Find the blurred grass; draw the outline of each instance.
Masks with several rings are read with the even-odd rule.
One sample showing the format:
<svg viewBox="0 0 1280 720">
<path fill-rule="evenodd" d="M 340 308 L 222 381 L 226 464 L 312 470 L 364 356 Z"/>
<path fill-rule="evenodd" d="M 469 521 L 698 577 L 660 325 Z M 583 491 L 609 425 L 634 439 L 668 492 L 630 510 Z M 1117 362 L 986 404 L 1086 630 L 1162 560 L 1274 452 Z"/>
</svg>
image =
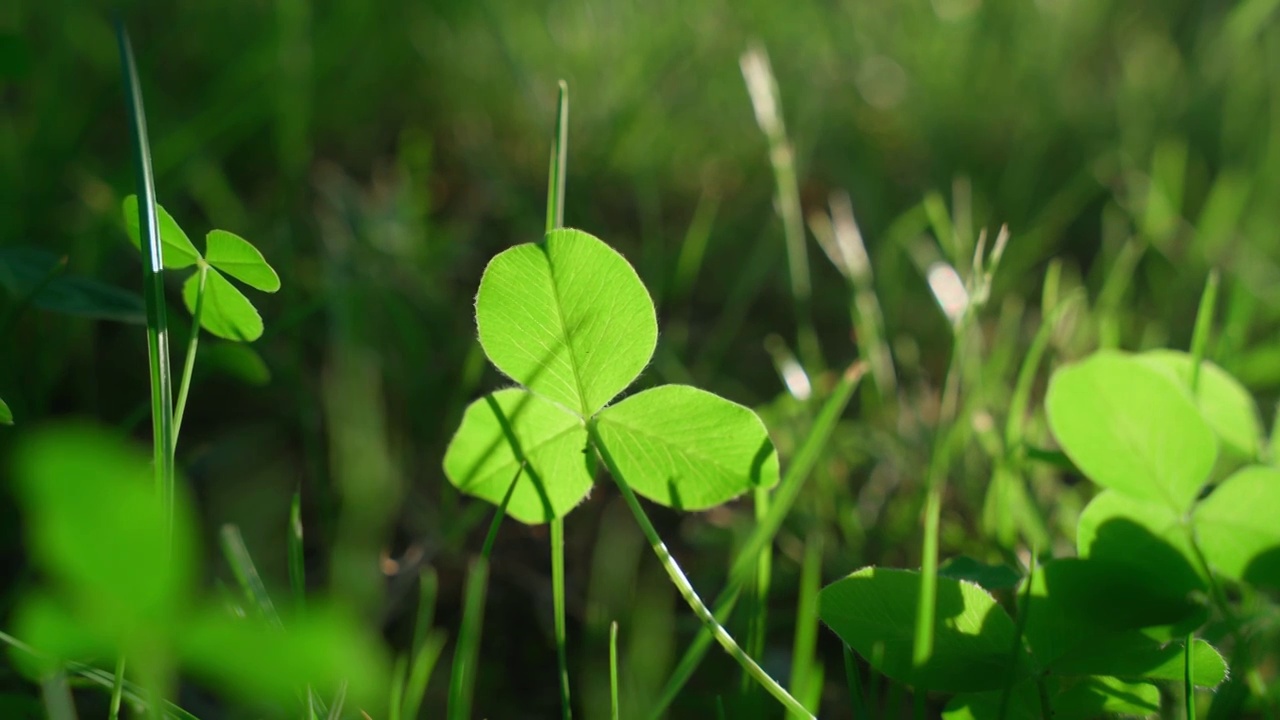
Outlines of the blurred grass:
<svg viewBox="0 0 1280 720">
<path fill-rule="evenodd" d="M 785 462 L 812 427 L 815 409 L 788 396 L 765 347 L 768 336 L 796 336 L 768 146 L 757 125 L 737 59 L 753 42 L 768 50 L 792 144 L 804 214 L 831 213 L 834 232 L 847 234 L 850 208 L 874 274 L 852 277 L 811 250 L 812 315 L 827 363 L 842 368 L 868 349 L 883 348 L 877 398 L 846 414 L 776 543 L 764 667 L 786 681 L 806 550 L 819 538 L 824 581 L 864 564 L 918 566 L 922 485 L 937 441 L 952 334 L 927 285 L 922 257 L 948 262 L 967 279 L 978 230 L 1008 224 L 1012 239 L 966 357 L 939 540 L 943 554 L 1012 555 L 1033 536 L 1067 547 L 1084 491 L 1026 453 L 1049 445 L 1038 403 L 1047 366 L 1098 345 L 1188 347 L 1205 274 L 1221 271 L 1221 325 L 1206 354 L 1243 378 L 1267 405 L 1280 395 L 1280 227 L 1273 208 L 1280 186 L 1280 32 L 1273 0 L 1211 3 L 1171 0 L 819 2 L 582 0 L 577 2 L 278 0 L 218 4 L 21 0 L 0 5 L 0 247 L 36 246 L 68 257 L 68 271 L 137 291 L 140 271 L 116 210 L 132 176 L 108 8 L 120 5 L 138 56 L 161 202 L 179 216 L 249 237 L 285 276 L 287 291 L 263 301 L 269 333 L 258 344 L 273 380 L 254 388 L 217 373 L 198 378 L 178 458 L 201 500 L 210 548 L 222 524 L 238 525 L 268 588 L 288 589 L 287 532 L 291 494 L 301 486 L 308 585 L 347 594 L 400 649 L 410 648 L 420 568 L 434 566 L 440 581 L 438 627 L 457 628 L 468 561 L 487 515 L 443 482 L 439 458 L 467 400 L 502 381 L 475 348 L 471 301 L 485 260 L 540 226 L 558 77 L 575 92 L 565 220 L 617 245 L 656 293 L 665 332 L 646 382 L 692 382 L 763 409 Z M 698 627 L 674 602 L 634 530 L 612 526 L 619 500 L 604 488 L 565 524 L 570 657 L 575 703 L 595 717 L 608 709 L 607 623 L 618 619 L 622 706 L 641 713 Z M 25 309 L 0 342 L 0 394 L 20 419 L 82 414 L 132 429 L 146 406 L 145 345 L 139 329 Z M 477 710 L 499 717 L 554 714 L 559 699 L 553 672 L 510 674 L 507 669 L 555 667 L 546 528 L 505 527 L 494 552 L 476 690 Z M 695 517 L 656 512 L 654 521 L 704 595 L 723 587 L 734 550 L 754 525 L 743 503 Z M 733 665 L 712 653 L 672 711 L 676 717 L 708 716 L 735 683 Z M 847 709 L 839 646 L 822 630 L 816 652 L 825 671 L 824 716 Z M 23 574 L 12 510 L 0 501 L 0 567 Z M 1042 513 L 1005 525 L 997 510 L 1013 501 Z M 432 678 L 423 712 L 443 708 L 445 680 Z M 23 424 L 0 434 L 0 457 L 23 438 Z M 983 513 L 993 472 L 1005 498 Z M 901 697 L 866 677 L 867 698 Z M 737 718 L 759 711 L 723 700 Z M 1028 351 L 1045 358 L 1018 374 Z M 869 291 L 883 318 L 867 320 Z M 0 618 L 15 595 L 0 589 Z M 18 684 L 0 668 L 0 692 Z M 0 316 L 19 299 L 0 294 Z"/>
</svg>

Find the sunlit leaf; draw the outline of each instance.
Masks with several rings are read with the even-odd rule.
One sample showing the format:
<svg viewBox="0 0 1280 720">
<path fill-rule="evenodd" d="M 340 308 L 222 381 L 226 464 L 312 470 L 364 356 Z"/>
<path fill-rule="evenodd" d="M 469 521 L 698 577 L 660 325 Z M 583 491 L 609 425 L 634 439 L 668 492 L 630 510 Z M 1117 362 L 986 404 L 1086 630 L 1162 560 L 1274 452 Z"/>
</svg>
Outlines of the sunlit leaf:
<svg viewBox="0 0 1280 720">
<path fill-rule="evenodd" d="M 1275 589 L 1280 589 L 1280 522 L 1276 521 L 1280 508 L 1280 470 L 1261 466 L 1253 466 L 1239 471 L 1227 479 L 1196 507 L 1193 517 L 1197 538 L 1207 560 L 1214 568 L 1228 577 Z"/>
<path fill-rule="evenodd" d="M 259 290 L 267 292 L 276 292 L 281 286 L 279 277 L 257 248 L 241 237 L 225 230 L 211 230 L 206 237 L 206 261 L 215 268 Z"/>
<path fill-rule="evenodd" d="M 1241 460 L 1252 461 L 1258 457 L 1263 435 L 1263 431 L 1256 405 L 1249 391 L 1227 372 L 1212 362 L 1204 360 L 1201 365 L 1197 387 L 1194 398 L 1205 419 L 1217 435 L 1222 450 Z M 1174 376 L 1189 394 L 1193 359 L 1188 353 L 1171 350 L 1154 350 L 1135 356 L 1140 360 Z"/>
<path fill-rule="evenodd" d="M 196 264 L 200 258 L 200 254 L 184 231 L 162 206 L 157 206 L 158 225 L 162 246 L 163 266 L 168 269 L 179 269 L 189 267 Z M 123 213 L 129 238 L 133 245 L 141 251 L 141 238 L 137 195 L 128 195 L 123 202 Z"/>
<path fill-rule="evenodd" d="M 485 271 L 476 300 L 476 315 L 480 341 L 488 357 L 501 371 L 531 390 L 588 418 L 629 385 L 650 360 L 656 344 L 657 330 L 654 306 L 639 276 L 623 257 L 597 238 L 577 230 L 554 230 L 542 242 L 517 245 L 493 257 Z"/>
<path fill-rule="evenodd" d="M 251 342 L 261 337 L 264 328 L 261 316 L 246 296 L 215 269 L 208 269 L 201 315 L 201 327 L 214 335 L 225 339 L 243 342 Z M 199 272 L 187 279 L 183 287 L 183 298 L 188 311 L 193 313 L 199 289 Z"/>
<path fill-rule="evenodd" d="M 1213 432 L 1185 392 L 1172 377 L 1129 355 L 1112 351 L 1101 351 L 1081 362 L 1058 369 L 1051 380 L 1045 405 L 1052 431 L 1071 460 L 1095 483 L 1133 497 L 1159 502 L 1180 513 L 1188 510 L 1207 479 L 1217 457 L 1217 442 Z"/>
<path fill-rule="evenodd" d="M 588 437 L 582 419 L 560 406 L 521 389 L 506 389 L 477 400 L 467 408 L 460 426 L 445 454 L 444 468 L 450 482 L 463 492 L 499 505 L 519 471 L 519 479 L 507 509 L 510 516 L 529 524 L 543 523 L 566 514 L 584 499 L 592 487 L 591 456 L 587 453 Z"/>
<path fill-rule="evenodd" d="M 603 410 L 596 418 L 597 430 L 605 448 L 629 484 L 638 493 L 661 504 L 678 509 L 699 510 L 719 505 L 756 487 L 772 487 L 779 479 L 778 458 L 763 424 L 752 410 L 691 386 L 666 385 L 641 392 Z"/>
</svg>

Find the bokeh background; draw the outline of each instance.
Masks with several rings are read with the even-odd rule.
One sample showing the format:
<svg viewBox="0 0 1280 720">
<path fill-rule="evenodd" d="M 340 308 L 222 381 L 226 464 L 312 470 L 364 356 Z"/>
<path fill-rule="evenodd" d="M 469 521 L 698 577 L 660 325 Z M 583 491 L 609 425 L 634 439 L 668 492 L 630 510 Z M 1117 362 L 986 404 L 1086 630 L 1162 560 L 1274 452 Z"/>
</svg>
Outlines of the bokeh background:
<svg viewBox="0 0 1280 720">
<path fill-rule="evenodd" d="M 1263 399 L 1264 414 L 1280 388 L 1280 29 L 1274 0 L 233 0 L 118 3 L 86 0 L 10 0 L 0 5 L 0 391 L 19 423 L 0 432 L 0 456 L 45 419 L 84 416 L 148 440 L 147 360 L 143 326 L 20 306 L 21 258 L 33 248 L 66 258 L 66 272 L 139 294 L 142 265 L 125 238 L 120 202 L 134 188 L 125 110 L 111 18 L 118 5 L 133 38 L 147 107 L 159 198 L 195 239 L 214 226 L 251 238 L 280 273 L 284 289 L 272 296 L 254 295 L 268 328 L 253 352 L 206 342 L 179 451 L 179 463 L 200 502 L 210 587 L 231 582 L 215 534 L 227 522 L 240 527 L 270 587 L 286 588 L 285 537 L 293 492 L 301 490 L 310 582 L 367 610 L 392 647 L 404 647 L 420 569 L 429 564 L 440 575 L 442 628 L 456 623 L 466 563 L 477 552 L 491 509 L 461 497 L 442 476 L 441 456 L 467 402 L 505 382 L 484 360 L 475 341 L 472 301 L 484 263 L 501 248 L 540 237 L 558 79 L 570 88 L 566 222 L 605 239 L 630 259 L 654 295 L 662 329 L 658 354 L 641 383 L 691 382 L 762 410 L 786 461 L 815 407 L 789 393 L 777 368 L 796 347 L 797 328 L 769 150 L 738 61 L 752 47 L 768 53 L 793 149 L 800 203 L 807 216 L 848 194 L 869 254 L 898 386 L 892 395 L 866 389 L 843 419 L 825 462 L 779 538 L 764 665 L 784 677 L 792 644 L 795 590 L 806 543 L 820 542 L 824 580 L 868 564 L 918 566 L 920 489 L 933 446 L 954 336 L 923 267 L 932 256 L 969 272 L 975 237 L 1006 224 L 1011 237 L 976 335 L 980 350 L 964 389 L 963 423 L 975 418 L 1003 427 L 1014 376 L 1037 327 L 1047 290 L 1057 299 L 1082 286 L 1089 295 L 1078 321 L 1053 334 L 1049 355 L 1055 362 L 1083 354 L 1099 343 L 1186 348 L 1202 286 L 1211 267 L 1223 274 L 1223 302 L 1211 354 Z M 607 624 L 619 620 L 627 702 L 643 709 L 697 628 L 610 486 L 602 485 L 567 522 L 571 662 L 575 694 L 585 717 L 607 711 Z M 549 717 L 557 712 L 547 530 L 509 524 L 498 538 L 475 711 L 491 718 Z M 993 465 L 977 419 L 952 466 L 944 523 L 943 555 L 999 556 L 982 497 Z M 751 526 L 750 503 L 683 517 L 655 510 L 659 528 L 706 596 L 722 584 L 734 544 Z M 865 352 L 850 326 L 852 289 L 811 233 L 806 236 L 821 361 L 806 363 L 815 389 Z M 1046 535 L 1067 545 L 1086 490 L 1052 467 L 1034 472 Z M 738 687 L 736 667 L 712 650 L 672 715 L 706 717 L 717 697 Z M 27 576 L 17 516 L 7 499 L 0 505 L 0 617 L 4 617 Z M 829 675 L 824 709 L 843 713 L 839 648 L 823 635 Z M 330 561 L 344 541 L 379 572 L 344 576 Z M 197 694 L 189 708 L 203 717 L 234 717 L 233 711 Z M 354 539 L 339 533 L 340 517 L 359 517 Z M 427 707 L 438 713 L 445 686 L 433 683 Z M 0 668 L 0 685 L 21 689 L 23 682 Z M 172 277 L 173 318 L 185 318 Z M 773 710 L 744 703 L 734 717 Z"/>
</svg>

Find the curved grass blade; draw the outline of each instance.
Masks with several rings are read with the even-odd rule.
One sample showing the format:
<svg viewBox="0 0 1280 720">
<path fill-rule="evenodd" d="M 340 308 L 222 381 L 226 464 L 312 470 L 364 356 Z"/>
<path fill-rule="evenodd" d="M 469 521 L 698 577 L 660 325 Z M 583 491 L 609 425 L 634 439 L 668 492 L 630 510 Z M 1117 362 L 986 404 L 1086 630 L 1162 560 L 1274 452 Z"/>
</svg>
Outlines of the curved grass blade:
<svg viewBox="0 0 1280 720">
<path fill-rule="evenodd" d="M 163 278 L 164 260 L 159 228 L 158 211 L 143 101 L 135 61 L 127 31 L 118 18 L 115 24 L 134 151 L 140 239 L 144 246 L 144 298 L 146 307 L 153 424 L 153 441 L 156 481 L 171 525 L 173 513 L 174 476 L 173 441 L 173 398 Z"/>
</svg>

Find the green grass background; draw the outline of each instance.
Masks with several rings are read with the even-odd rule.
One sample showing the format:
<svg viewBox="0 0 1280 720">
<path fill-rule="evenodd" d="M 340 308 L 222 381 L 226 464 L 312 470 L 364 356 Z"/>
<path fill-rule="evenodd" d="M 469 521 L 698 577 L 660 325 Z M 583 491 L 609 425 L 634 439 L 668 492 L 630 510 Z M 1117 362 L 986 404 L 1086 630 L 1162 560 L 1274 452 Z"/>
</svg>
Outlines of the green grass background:
<svg viewBox="0 0 1280 720">
<path fill-rule="evenodd" d="M 301 486 L 311 585 L 361 604 L 395 648 L 408 642 L 420 566 L 433 565 L 441 576 L 440 626 L 455 628 L 467 561 L 478 549 L 490 508 L 462 499 L 444 479 L 439 459 L 467 401 L 504 383 L 477 348 L 471 302 L 485 261 L 506 246 L 540 237 L 557 78 L 571 88 L 566 223 L 606 239 L 632 260 L 657 301 L 663 336 L 643 383 L 692 382 L 763 410 L 785 462 L 815 411 L 787 397 L 764 340 L 775 334 L 794 347 L 795 330 L 767 145 L 754 117 L 737 59 L 754 42 L 769 51 L 795 153 L 804 211 L 824 210 L 831 192 L 849 192 L 869 251 L 902 390 L 897 399 L 856 401 L 778 541 L 762 665 L 786 676 L 805 539 L 820 538 L 825 581 L 867 564 L 918 566 L 921 486 L 931 456 L 952 337 L 914 255 L 931 227 L 921 202 L 930 197 L 962 220 L 939 252 L 1007 222 L 1012 238 L 981 325 L 982 348 L 966 375 L 962 424 L 983 416 L 1002 428 L 1017 369 L 1039 322 L 1043 279 L 1052 259 L 1061 259 L 1061 292 L 1085 286 L 1090 307 L 1051 340 L 1051 359 L 1077 358 L 1109 333 L 1124 348 L 1187 347 L 1200 290 L 1210 268 L 1222 269 L 1225 292 L 1211 355 L 1269 403 L 1280 388 L 1280 215 L 1280 35 L 1275 0 L 1200 3 L 1183 0 L 905 0 L 901 2 L 718 0 L 693 2 L 454 0 L 229 0 L 225 2 L 120 2 L 143 77 L 159 199 L 195 238 L 218 226 L 252 239 L 281 273 L 285 289 L 260 301 L 268 332 L 255 346 L 272 373 L 269 384 L 251 387 L 210 365 L 194 386 L 178 460 L 199 500 L 214 583 L 232 582 L 214 542 L 220 524 L 238 523 L 270 587 L 287 589 L 285 542 L 290 494 Z M 38 246 L 68 257 L 68 270 L 137 291 L 142 274 L 117 210 L 133 179 L 109 4 L 90 0 L 18 0 L 0 5 L 0 247 Z M 570 663 L 576 702 L 588 717 L 608 710 L 608 624 L 618 619 L 624 705 L 643 709 L 696 629 L 613 489 L 604 486 L 566 522 Z M 85 416 L 147 438 L 147 380 L 143 329 L 26 310 L 0 339 L 0 390 L 19 423 L 0 434 L 0 457 L 41 420 Z M 557 710 L 547 529 L 506 525 L 495 549 L 475 711 L 491 718 L 552 716 Z M 752 526 L 748 503 L 685 517 L 655 510 L 655 521 L 704 595 L 721 587 L 733 546 Z M 982 500 L 992 465 L 978 421 L 954 454 L 943 515 L 942 554 L 998 558 L 981 527 Z M 815 319 L 826 363 L 838 370 L 860 355 L 849 325 L 849 289 L 810 237 Z M 773 716 L 765 699 L 736 700 L 737 669 L 714 649 L 675 708 L 675 717 L 706 717 L 726 692 L 735 717 Z M 1051 467 L 1030 478 L 1048 529 L 1065 548 L 1088 490 Z M 361 551 L 387 554 L 383 575 L 349 573 L 331 563 L 340 506 L 362 517 Z M 15 513 L 6 498 L 0 509 L 0 618 L 28 579 Z M 829 716 L 845 713 L 838 646 L 824 632 Z M 681 248 L 700 239 L 706 227 L 706 254 L 681 273 Z M 188 708 L 205 718 L 234 712 L 196 693 Z M 447 683 L 441 671 L 425 707 L 439 713 Z M 11 672 L 0 668 L 2 692 L 30 692 Z M 1034 442 L 1049 444 L 1039 412 L 1027 424 Z"/>
</svg>

